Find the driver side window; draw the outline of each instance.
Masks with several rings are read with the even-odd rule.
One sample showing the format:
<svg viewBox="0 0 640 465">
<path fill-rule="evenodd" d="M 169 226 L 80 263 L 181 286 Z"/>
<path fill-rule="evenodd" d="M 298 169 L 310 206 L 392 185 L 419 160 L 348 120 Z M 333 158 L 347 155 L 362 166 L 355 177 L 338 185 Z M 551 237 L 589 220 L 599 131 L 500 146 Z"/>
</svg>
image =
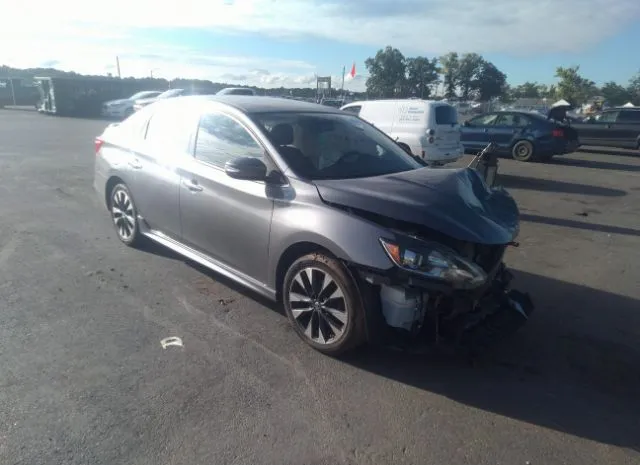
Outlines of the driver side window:
<svg viewBox="0 0 640 465">
<path fill-rule="evenodd" d="M 243 125 L 234 119 L 221 113 L 208 113 L 201 117 L 197 133 L 195 152 L 195 158 L 223 169 L 226 162 L 238 157 L 247 157 L 264 158 L 264 151 Z"/>
</svg>

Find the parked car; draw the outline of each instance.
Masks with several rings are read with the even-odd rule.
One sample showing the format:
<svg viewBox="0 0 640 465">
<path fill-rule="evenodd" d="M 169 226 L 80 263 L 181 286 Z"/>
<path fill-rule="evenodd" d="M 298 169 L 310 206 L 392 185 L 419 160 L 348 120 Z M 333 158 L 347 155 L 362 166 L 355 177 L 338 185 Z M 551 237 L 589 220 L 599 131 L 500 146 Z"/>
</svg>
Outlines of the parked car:
<svg viewBox="0 0 640 465">
<path fill-rule="evenodd" d="M 266 97 L 214 96 L 169 99 L 147 107 L 120 124 L 110 125 L 96 141 L 95 186 L 110 215 L 120 241 L 133 246 L 148 238 L 269 298 L 281 301 L 295 332 L 317 351 L 337 355 L 366 341 L 423 340 L 453 341 L 471 347 L 492 337 L 509 333 L 525 322 L 533 306 L 525 294 L 508 290 L 511 278 L 502 261 L 503 254 L 518 234 L 519 208 L 504 189 L 490 189 L 473 168 L 431 169 L 407 153 L 381 131 L 357 117 L 334 108 L 292 100 Z"/>
<path fill-rule="evenodd" d="M 553 156 L 570 153 L 576 150 L 579 145 L 577 133 L 573 128 L 565 124 L 550 120 L 538 113 L 521 111 L 500 111 L 483 114 L 465 121 L 461 130 L 461 139 L 466 152 L 476 152 L 482 150 L 488 143 L 493 142 L 498 153 L 511 156 L 516 160 L 525 162 L 550 160 Z"/>
<path fill-rule="evenodd" d="M 134 105 L 138 100 L 152 99 L 162 94 L 162 91 L 141 91 L 134 94 L 131 97 L 124 99 L 113 100 L 105 102 L 102 106 L 102 116 L 110 118 L 124 118 L 130 116 L 134 111 Z"/>
<path fill-rule="evenodd" d="M 237 95 L 254 96 L 257 94 L 256 93 L 253 89 L 249 88 L 224 88 L 217 92 L 216 95 Z"/>
<path fill-rule="evenodd" d="M 581 144 L 585 145 L 602 146 L 606 146 L 625 149 L 636 149 L 640 150 L 640 107 L 622 107 L 605 110 L 597 115 L 587 117 L 581 122 L 572 122 L 571 125 L 578 133 Z"/>
<path fill-rule="evenodd" d="M 374 125 L 398 142 L 407 152 L 420 157 L 430 165 L 442 165 L 453 162 L 461 158 L 463 154 L 463 147 L 460 141 L 460 128 L 458 124 L 458 117 L 456 109 L 449 103 L 414 99 L 404 100 L 378 100 L 353 102 L 340 108 L 344 111 L 355 114 Z"/>
<path fill-rule="evenodd" d="M 191 89 L 173 88 L 175 89 L 170 89 L 162 93 L 155 97 L 151 98 L 137 100 L 134 105 L 134 110 L 137 111 L 159 100 L 169 99 L 183 96 L 198 95 L 208 95 L 212 93 L 206 90 L 196 89 Z"/>
</svg>

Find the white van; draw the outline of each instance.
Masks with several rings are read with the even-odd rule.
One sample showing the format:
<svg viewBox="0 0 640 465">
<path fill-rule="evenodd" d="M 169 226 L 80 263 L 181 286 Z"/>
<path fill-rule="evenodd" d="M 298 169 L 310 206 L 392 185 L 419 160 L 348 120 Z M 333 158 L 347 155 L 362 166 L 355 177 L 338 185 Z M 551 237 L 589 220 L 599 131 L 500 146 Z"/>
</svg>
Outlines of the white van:
<svg viewBox="0 0 640 465">
<path fill-rule="evenodd" d="M 460 138 L 460 128 L 456 109 L 451 105 L 445 102 L 432 101 L 416 99 L 407 99 L 403 100 L 378 100 L 354 102 L 345 105 L 341 109 L 355 114 L 377 127 L 414 155 L 422 157 L 429 165 L 441 165 L 453 162 L 461 158 L 464 151 Z"/>
</svg>

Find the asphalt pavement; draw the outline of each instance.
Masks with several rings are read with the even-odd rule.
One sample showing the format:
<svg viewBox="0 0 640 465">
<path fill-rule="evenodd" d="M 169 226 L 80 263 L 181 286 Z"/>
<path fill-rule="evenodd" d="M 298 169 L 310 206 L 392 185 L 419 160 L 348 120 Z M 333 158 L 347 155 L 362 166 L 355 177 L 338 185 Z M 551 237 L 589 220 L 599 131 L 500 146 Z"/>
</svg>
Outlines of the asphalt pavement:
<svg viewBox="0 0 640 465">
<path fill-rule="evenodd" d="M 333 464 L 512 464 L 640 464 L 640 157 L 629 152 L 597 149 L 562 157 L 550 164 L 527 164 L 501 159 L 501 181 L 518 200 L 522 215 L 520 247 L 510 249 L 505 261 L 516 271 L 515 287 L 531 293 L 538 308 L 526 328 L 472 366 L 438 353 L 417 356 L 378 349 L 363 349 L 340 361 L 312 351 L 294 334 L 281 310 L 217 276 L 157 246 L 135 251 L 118 242 L 103 204 L 92 191 L 93 139 L 108 124 L 103 121 L 53 117 L 26 111 L 0 110 L 0 465 L 79 464 Z M 178 336 L 184 345 L 162 347 L 161 339 Z"/>
</svg>

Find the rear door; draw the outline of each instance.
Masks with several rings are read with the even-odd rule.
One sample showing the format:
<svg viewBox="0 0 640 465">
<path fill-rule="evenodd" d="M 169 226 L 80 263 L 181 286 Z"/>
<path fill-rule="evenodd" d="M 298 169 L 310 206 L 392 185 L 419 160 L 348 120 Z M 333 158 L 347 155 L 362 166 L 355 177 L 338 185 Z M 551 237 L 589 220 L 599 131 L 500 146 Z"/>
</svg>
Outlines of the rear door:
<svg viewBox="0 0 640 465">
<path fill-rule="evenodd" d="M 497 120 L 498 115 L 495 113 L 486 113 L 488 114 L 481 115 L 466 121 L 461 130 L 461 140 L 466 150 L 475 151 L 481 150 L 487 146 L 489 142 L 489 130 Z"/>
<path fill-rule="evenodd" d="M 181 234 L 179 211 L 179 196 L 180 176 L 178 167 L 189 154 L 190 139 L 196 128 L 197 120 L 197 113 L 187 111 L 172 102 L 160 105 L 154 110 L 149 121 L 144 141 L 132 148 L 131 166 L 135 171 L 135 180 L 130 188 L 140 214 L 152 228 L 178 239 Z"/>
<path fill-rule="evenodd" d="M 509 151 L 516 140 L 519 140 L 527 137 L 527 130 L 530 124 L 530 119 L 525 116 L 518 113 L 501 113 L 497 118 L 494 125 L 489 128 L 489 142 L 495 143 L 501 151 Z"/>
<path fill-rule="evenodd" d="M 434 112 L 435 132 L 434 136 L 435 140 L 434 145 L 441 150 L 446 151 L 459 149 L 461 137 L 457 110 L 453 106 L 446 104 L 437 104 L 432 107 L 432 111 Z"/>
<path fill-rule="evenodd" d="M 612 111 L 607 111 L 602 113 L 597 120 L 589 123 L 585 123 L 585 126 L 581 126 L 579 131 L 581 143 L 585 145 L 604 146 L 610 146 L 614 141 L 613 135 L 614 135 L 613 125 L 616 121 L 619 113 L 617 109 Z"/>
</svg>

